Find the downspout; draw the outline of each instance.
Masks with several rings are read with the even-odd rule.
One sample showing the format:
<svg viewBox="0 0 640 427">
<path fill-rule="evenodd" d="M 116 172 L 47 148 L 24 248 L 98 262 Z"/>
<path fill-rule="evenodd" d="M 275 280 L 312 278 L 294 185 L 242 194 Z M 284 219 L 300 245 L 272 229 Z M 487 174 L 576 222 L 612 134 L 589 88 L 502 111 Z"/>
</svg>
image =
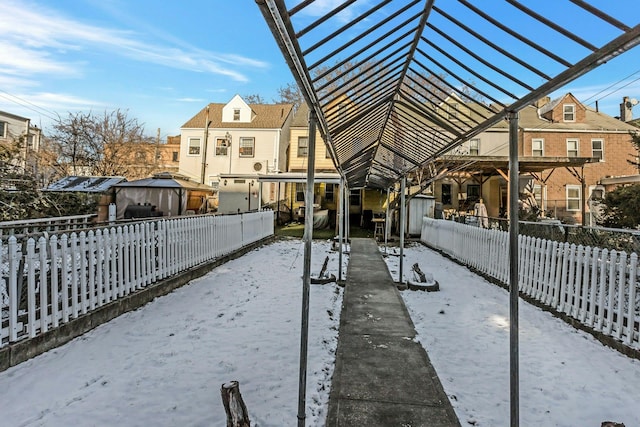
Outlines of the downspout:
<svg viewBox="0 0 640 427">
<path fill-rule="evenodd" d="M 204 184 L 205 182 L 206 161 L 207 153 L 208 142 L 209 126 L 209 104 L 206 108 L 205 125 L 204 137 L 203 146 L 203 151 L 201 171 L 201 183 Z"/>
</svg>

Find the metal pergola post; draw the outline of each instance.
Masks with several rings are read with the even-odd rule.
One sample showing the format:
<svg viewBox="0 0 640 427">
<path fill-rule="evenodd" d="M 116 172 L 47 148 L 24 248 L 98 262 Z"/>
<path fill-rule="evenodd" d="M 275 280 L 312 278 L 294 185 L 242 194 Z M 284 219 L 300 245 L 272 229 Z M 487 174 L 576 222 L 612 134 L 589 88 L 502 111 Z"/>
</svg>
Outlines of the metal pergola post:
<svg viewBox="0 0 640 427">
<path fill-rule="evenodd" d="M 337 217 L 339 221 L 339 255 L 338 259 L 339 263 L 338 272 L 338 282 L 342 281 L 342 270 L 343 248 L 344 226 L 344 178 L 341 177 L 339 187 L 339 203 L 338 208 Z"/>
<path fill-rule="evenodd" d="M 307 178 L 307 185 L 305 199 L 305 220 L 303 241 L 304 243 L 304 256 L 303 281 L 301 331 L 300 350 L 299 382 L 298 403 L 298 427 L 305 427 L 307 357 L 308 347 L 309 311 L 309 300 L 311 276 L 311 259 L 313 228 L 313 216 L 315 153 L 316 121 L 316 114 L 311 110 L 309 118 L 308 155 Z"/>
<path fill-rule="evenodd" d="M 387 255 L 388 240 L 389 226 L 389 215 L 390 193 L 390 188 L 387 188 L 386 205 L 385 217 L 384 234 L 385 255 Z"/>
<path fill-rule="evenodd" d="M 518 210 L 519 190 L 518 136 L 518 112 L 510 112 L 508 116 L 509 124 L 509 223 L 509 257 L 510 321 L 510 427 L 519 427 L 519 359 L 518 320 L 518 301 L 519 297 L 518 290 L 518 255 L 519 214 Z"/>
<path fill-rule="evenodd" d="M 404 283 L 403 280 L 403 257 L 405 225 L 406 210 L 405 205 L 406 180 L 406 176 L 403 176 L 401 180 L 400 209 L 399 227 L 400 241 L 400 249 L 399 272 L 399 278 L 398 280 L 400 284 Z"/>
</svg>

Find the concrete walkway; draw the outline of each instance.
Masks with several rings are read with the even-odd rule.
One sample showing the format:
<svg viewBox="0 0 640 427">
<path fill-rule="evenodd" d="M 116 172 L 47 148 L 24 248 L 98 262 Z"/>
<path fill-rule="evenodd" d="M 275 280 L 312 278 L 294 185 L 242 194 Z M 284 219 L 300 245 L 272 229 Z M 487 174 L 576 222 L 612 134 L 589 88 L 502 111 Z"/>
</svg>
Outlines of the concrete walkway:
<svg viewBox="0 0 640 427">
<path fill-rule="evenodd" d="M 425 426 L 436 427 L 461 426 L 426 353 L 420 344 L 414 341 L 415 328 L 374 239 L 352 239 L 340 325 L 335 369 L 333 377 L 326 425 L 332 427 L 363 426 Z"/>
</svg>

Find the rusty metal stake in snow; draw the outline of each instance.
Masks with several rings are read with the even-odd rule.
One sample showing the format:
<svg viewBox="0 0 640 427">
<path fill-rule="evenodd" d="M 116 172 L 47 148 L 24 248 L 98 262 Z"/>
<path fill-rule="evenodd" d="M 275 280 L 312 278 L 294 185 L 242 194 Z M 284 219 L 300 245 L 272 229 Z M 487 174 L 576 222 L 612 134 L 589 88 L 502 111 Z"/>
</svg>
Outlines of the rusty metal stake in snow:
<svg viewBox="0 0 640 427">
<path fill-rule="evenodd" d="M 250 422 L 247 409 L 240 392 L 238 381 L 231 381 L 221 385 L 221 393 L 223 404 L 227 417 L 227 427 L 250 427 Z"/>
</svg>

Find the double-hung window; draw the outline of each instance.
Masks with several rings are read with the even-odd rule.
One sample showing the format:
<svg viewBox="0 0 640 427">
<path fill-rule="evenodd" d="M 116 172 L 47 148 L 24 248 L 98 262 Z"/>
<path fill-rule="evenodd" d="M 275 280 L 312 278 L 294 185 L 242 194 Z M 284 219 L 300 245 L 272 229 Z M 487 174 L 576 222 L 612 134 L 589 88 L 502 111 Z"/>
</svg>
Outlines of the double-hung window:
<svg viewBox="0 0 640 427">
<path fill-rule="evenodd" d="M 224 138 L 216 138 L 216 142 L 215 153 L 216 156 L 227 156 L 228 154 L 229 142 Z"/>
<path fill-rule="evenodd" d="M 567 211 L 580 211 L 581 205 L 581 187 L 578 185 L 566 185 L 566 203 Z"/>
<path fill-rule="evenodd" d="M 597 158 L 600 162 L 604 161 L 604 143 L 603 139 L 592 139 L 591 143 L 592 145 L 592 156 L 593 158 Z"/>
<path fill-rule="evenodd" d="M 535 157 L 543 157 L 544 155 L 544 139 L 540 138 L 535 138 L 537 139 L 532 139 L 532 156 Z"/>
<path fill-rule="evenodd" d="M 305 137 L 302 136 L 298 137 L 298 151 L 297 156 L 300 157 L 307 157 L 308 155 L 308 137 L 304 136 Z"/>
<path fill-rule="evenodd" d="M 189 138 L 188 143 L 188 154 L 196 156 L 196 155 L 200 155 L 201 145 L 201 139 L 199 138 Z"/>
<path fill-rule="evenodd" d="M 296 202 L 304 202 L 305 200 L 305 187 L 303 183 L 296 183 Z"/>
<path fill-rule="evenodd" d="M 239 143 L 239 157 L 254 157 L 255 138 L 251 137 L 241 137 Z"/>
<path fill-rule="evenodd" d="M 470 143 L 469 155 L 474 156 L 478 156 L 479 154 L 480 143 L 480 139 L 472 139 L 468 142 Z"/>
<path fill-rule="evenodd" d="M 567 157 L 578 157 L 579 153 L 579 140 L 577 139 L 567 139 L 566 143 L 567 145 Z"/>
<path fill-rule="evenodd" d="M 563 121 L 568 122 L 574 122 L 575 120 L 575 105 L 573 104 L 563 104 Z"/>
</svg>

